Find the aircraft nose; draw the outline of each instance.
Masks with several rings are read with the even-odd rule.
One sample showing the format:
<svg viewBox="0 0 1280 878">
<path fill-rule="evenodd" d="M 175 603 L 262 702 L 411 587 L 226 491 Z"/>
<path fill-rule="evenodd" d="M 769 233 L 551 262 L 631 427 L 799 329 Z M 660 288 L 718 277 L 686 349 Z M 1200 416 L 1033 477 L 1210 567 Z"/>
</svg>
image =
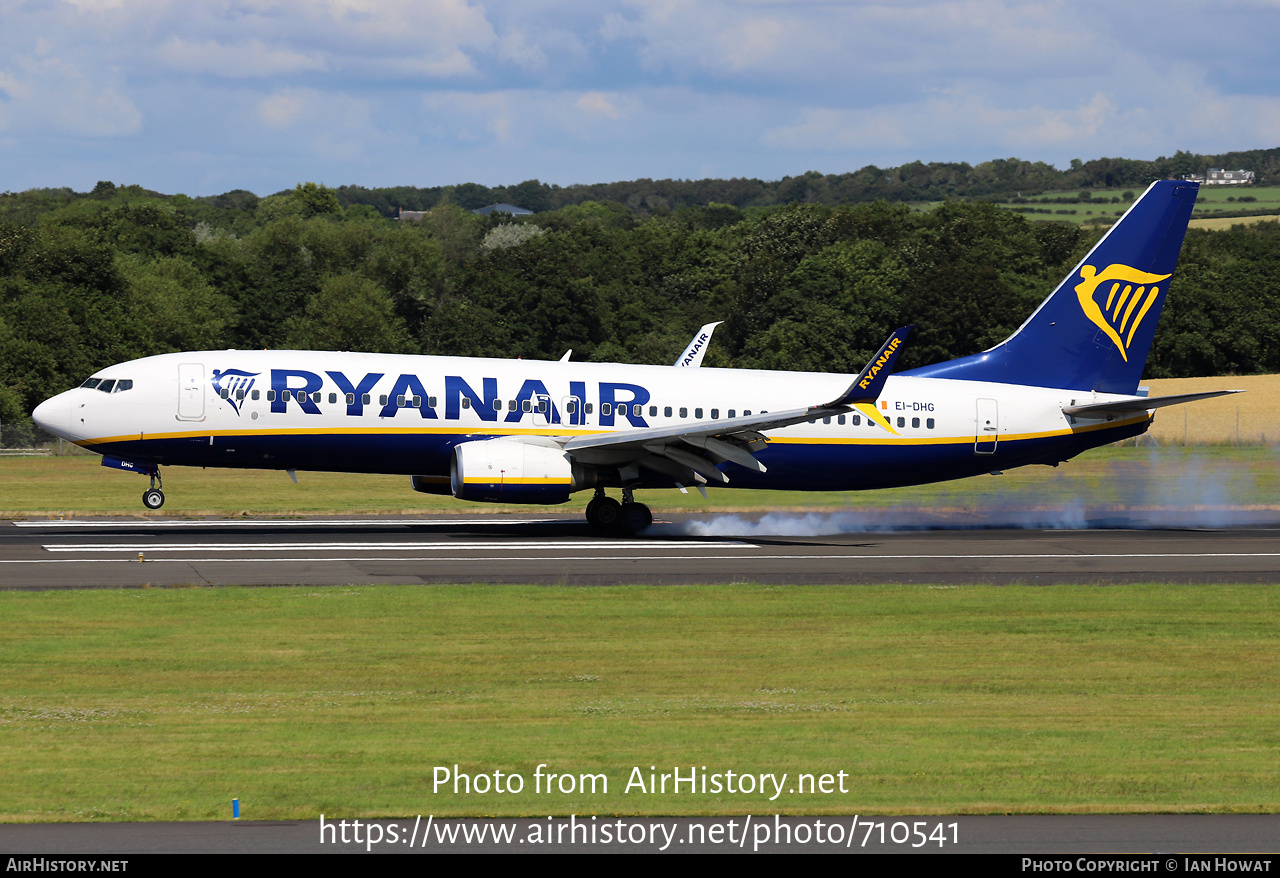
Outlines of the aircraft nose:
<svg viewBox="0 0 1280 878">
<path fill-rule="evenodd" d="M 64 392 L 38 405 L 32 414 L 33 419 L 40 428 L 46 432 L 64 439 L 70 439 L 71 403 L 69 392 Z"/>
</svg>

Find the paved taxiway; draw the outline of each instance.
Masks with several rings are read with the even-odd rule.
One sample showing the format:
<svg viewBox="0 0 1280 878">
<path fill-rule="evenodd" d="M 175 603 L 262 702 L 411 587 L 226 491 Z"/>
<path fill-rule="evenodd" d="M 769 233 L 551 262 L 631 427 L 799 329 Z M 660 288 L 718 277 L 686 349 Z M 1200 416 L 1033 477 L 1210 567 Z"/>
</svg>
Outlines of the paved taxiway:
<svg viewBox="0 0 1280 878">
<path fill-rule="evenodd" d="M 247 585 L 470 582 L 603 585 L 630 583 L 762 582 L 784 584 L 929 582 L 933 583 L 1186 582 L 1280 582 L 1280 528 L 1043 531 L 1033 530 L 939 530 L 806 536 L 690 536 L 695 516 L 666 516 L 653 532 L 629 539 L 596 537 L 578 517 L 487 516 L 476 518 L 229 520 L 141 520 L 21 521 L 0 523 L 0 588 L 64 588 L 241 584 Z"/>
</svg>

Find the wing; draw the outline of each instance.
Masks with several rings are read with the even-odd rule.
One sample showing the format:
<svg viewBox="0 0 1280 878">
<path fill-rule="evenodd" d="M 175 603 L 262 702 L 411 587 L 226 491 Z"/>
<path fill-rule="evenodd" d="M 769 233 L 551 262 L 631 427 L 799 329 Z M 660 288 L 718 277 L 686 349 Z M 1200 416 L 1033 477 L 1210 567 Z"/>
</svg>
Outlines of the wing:
<svg viewBox="0 0 1280 878">
<path fill-rule="evenodd" d="M 621 468 L 642 467 L 670 476 L 683 488 L 682 482 L 700 485 L 710 482 L 727 483 L 729 477 L 717 468 L 717 464 L 730 461 L 760 473 L 767 470 L 753 455 L 768 444 L 763 432 L 859 409 L 885 428 L 892 430 L 874 406 L 908 333 L 914 327 L 908 326 L 897 330 L 839 398 L 821 404 L 730 419 L 694 422 L 662 427 L 622 431 L 570 438 L 563 441 L 563 449 L 577 461 L 589 465 L 609 465 Z"/>
</svg>

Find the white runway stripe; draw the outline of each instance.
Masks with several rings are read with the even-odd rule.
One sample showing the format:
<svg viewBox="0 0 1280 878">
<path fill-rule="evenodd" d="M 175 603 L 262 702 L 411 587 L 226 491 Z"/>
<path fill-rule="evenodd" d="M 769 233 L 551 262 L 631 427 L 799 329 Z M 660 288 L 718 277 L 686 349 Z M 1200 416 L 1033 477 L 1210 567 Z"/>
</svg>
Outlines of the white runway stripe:
<svg viewBox="0 0 1280 878">
<path fill-rule="evenodd" d="M 617 541 L 559 541 L 529 542 L 507 541 L 452 543 L 394 542 L 223 543 L 47 544 L 42 547 L 48 551 L 60 553 L 163 552 L 193 552 L 326 551 L 340 550 L 377 552 L 388 551 L 457 552 L 488 551 L 605 549 L 660 550 L 682 549 L 755 548 L 754 544 L 732 541 L 689 542 L 621 540 Z"/>
<path fill-rule="evenodd" d="M 719 562 L 729 560 L 795 560 L 799 561 L 830 560 L 864 561 L 869 560 L 959 560 L 966 559 L 979 561 L 1064 559 L 1085 560 L 1173 558 L 1190 559 L 1231 559 L 1280 558 L 1280 552 L 1268 553 L 1211 553 L 1023 554 L 951 555 L 868 555 L 820 553 L 814 554 L 770 554 L 644 555 L 643 560 L 676 560 L 686 562 Z M 497 557 L 489 560 L 512 561 L 585 561 L 640 560 L 634 556 L 621 554 L 595 555 L 573 553 L 561 554 Z M 177 563 L 214 562 L 239 563 L 285 563 L 296 564 L 306 561 L 295 556 L 274 558 L 253 557 L 244 559 L 217 557 L 170 559 Z M 69 559 L 3 560 L 0 565 L 75 563 L 139 563 L 133 558 L 67 558 Z M 422 556 L 392 557 L 373 557 L 363 555 L 351 557 L 324 557 L 313 559 L 318 562 L 402 562 L 423 560 Z M 458 546 L 448 546 L 458 554 L 450 556 L 431 556 L 432 561 L 474 560 L 474 555 L 462 552 Z M 738 544 L 737 548 L 754 548 L 749 544 Z M 668 543 L 666 549 L 677 547 Z M 596 543 L 596 548 L 607 548 Z"/>
<path fill-rule="evenodd" d="M 389 526 L 488 525 L 508 526 L 558 522 L 580 524 L 579 519 L 544 518 L 536 519 L 504 519 L 491 517 L 471 518 L 456 518 L 447 517 L 431 519 L 354 519 L 312 520 L 266 519 L 190 520 L 148 519 L 117 521 L 83 520 L 50 520 L 16 521 L 12 525 L 21 528 L 127 528 L 276 527 Z"/>
</svg>

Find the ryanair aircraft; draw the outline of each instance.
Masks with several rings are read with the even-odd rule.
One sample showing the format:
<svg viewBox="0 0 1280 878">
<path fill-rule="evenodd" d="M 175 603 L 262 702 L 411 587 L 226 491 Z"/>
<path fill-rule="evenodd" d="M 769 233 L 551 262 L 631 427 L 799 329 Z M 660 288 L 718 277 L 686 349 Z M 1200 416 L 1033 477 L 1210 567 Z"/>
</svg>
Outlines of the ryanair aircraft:
<svg viewBox="0 0 1280 878">
<path fill-rule="evenodd" d="M 548 504 L 566 502 L 574 491 L 595 491 L 585 516 L 597 530 L 635 532 L 652 522 L 649 509 L 633 497 L 638 488 L 718 486 L 799 490 L 871 489 L 953 479 L 1030 464 L 1058 464 L 1088 449 L 1144 433 L 1158 408 L 1233 391 L 1148 398 L 1138 386 L 1198 190 L 1193 182 L 1156 181 L 1016 332 L 986 353 L 890 375 L 910 327 L 896 331 L 860 375 L 701 368 L 701 359 L 715 324 L 706 325 L 673 367 L 541 361 L 300 351 L 214 351 L 168 354 L 111 366 L 37 407 L 33 417 L 43 429 L 104 455 L 103 464 L 151 476 L 143 504 L 154 510 L 163 504 L 160 465 L 405 474 L 415 490 L 477 501 Z M 605 493 L 620 488 L 621 502 Z"/>
</svg>

